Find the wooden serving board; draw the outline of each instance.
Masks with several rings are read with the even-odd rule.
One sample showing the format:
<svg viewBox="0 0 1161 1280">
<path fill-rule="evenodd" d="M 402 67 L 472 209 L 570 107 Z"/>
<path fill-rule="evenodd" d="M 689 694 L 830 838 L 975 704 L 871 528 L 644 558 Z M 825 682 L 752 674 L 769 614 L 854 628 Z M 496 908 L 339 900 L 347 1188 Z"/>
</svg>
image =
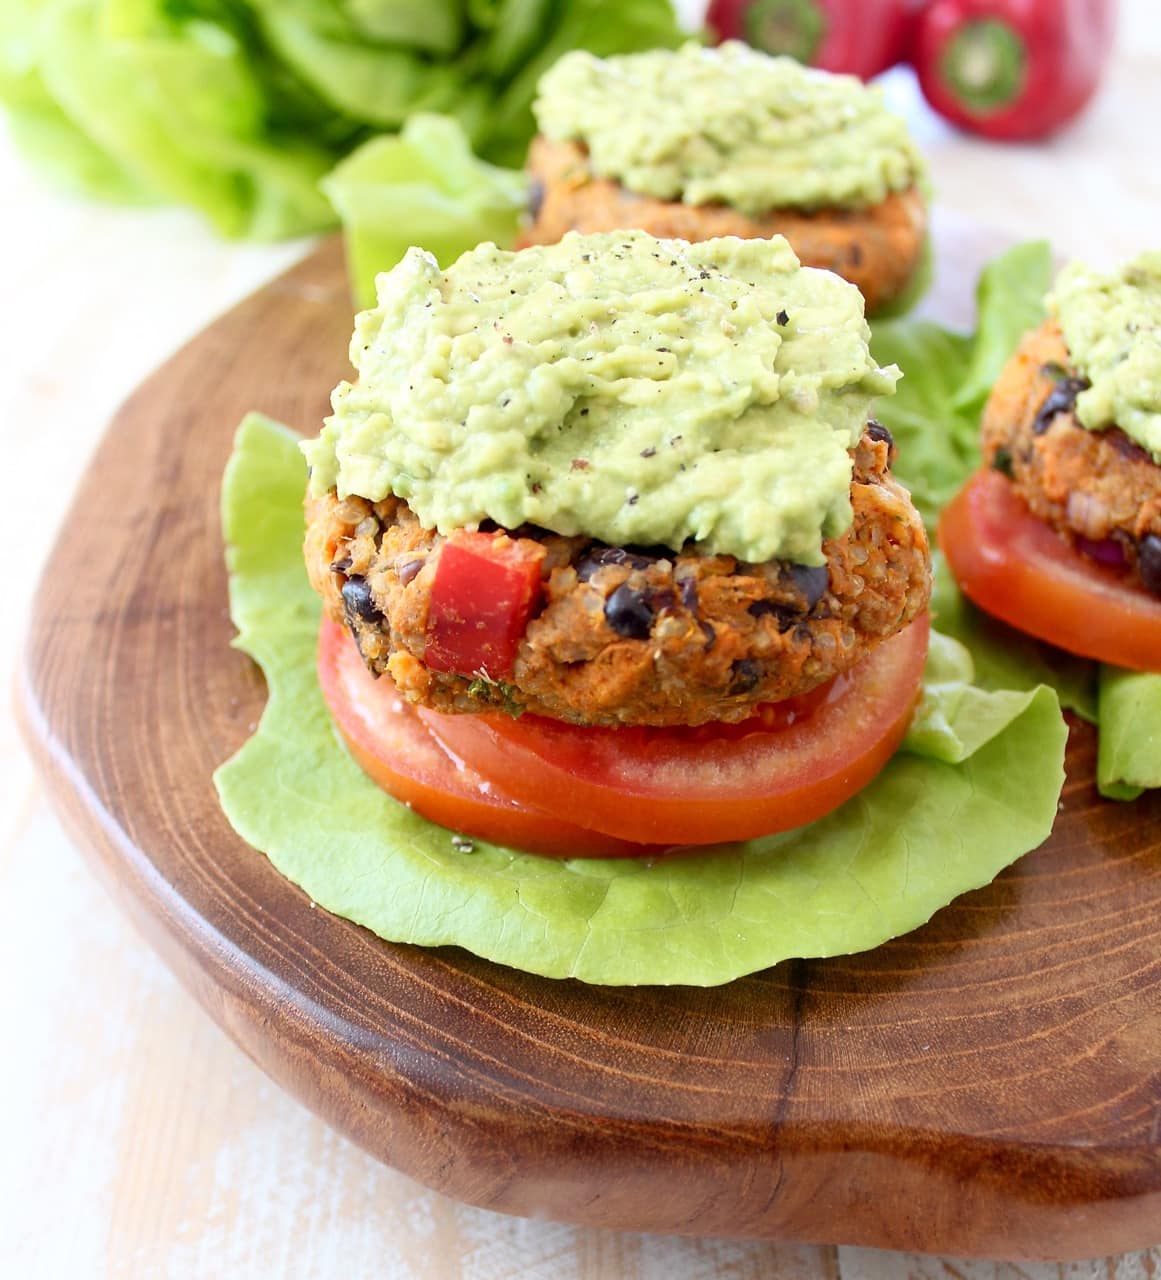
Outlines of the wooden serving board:
<svg viewBox="0 0 1161 1280">
<path fill-rule="evenodd" d="M 266 696 L 258 668 L 232 648 L 218 516 L 219 481 L 237 421 L 253 407 L 313 433 L 345 368 L 351 316 L 338 244 L 333 241 L 214 324 L 153 375 L 119 411 L 85 476 L 39 590 L 19 686 L 26 734 L 62 815 L 94 867 L 205 1008 L 272 1077 L 375 1155 L 442 1192 L 491 1209 L 616 1228 L 858 1244 L 966 1256 L 1073 1258 L 1125 1251 L 1161 1242 L 1161 797 L 1119 806 L 1095 795 L 1093 732 L 1074 729 L 1062 812 L 1052 839 L 987 888 L 961 898 L 921 930 L 862 956 L 789 963 L 718 989 L 603 989 L 516 973 L 457 950 L 390 945 L 313 905 L 232 832 L 218 808 L 210 773 L 247 738 Z M 925 308 L 950 324 L 968 323 L 975 272 L 1002 242 L 946 219 L 937 224 L 937 282 Z"/>
</svg>

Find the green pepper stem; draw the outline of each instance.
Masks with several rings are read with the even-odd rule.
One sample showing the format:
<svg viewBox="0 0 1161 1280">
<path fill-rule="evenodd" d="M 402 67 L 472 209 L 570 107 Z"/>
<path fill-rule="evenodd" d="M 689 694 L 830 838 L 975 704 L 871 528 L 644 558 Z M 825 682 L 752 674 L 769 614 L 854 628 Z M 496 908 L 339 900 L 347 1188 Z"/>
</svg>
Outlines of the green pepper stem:
<svg viewBox="0 0 1161 1280">
<path fill-rule="evenodd" d="M 967 111 L 980 115 L 990 114 L 1011 104 L 1022 93 L 1027 71 L 1027 49 L 1023 37 L 1012 27 L 999 19 L 989 18 L 965 23 L 946 45 L 941 60 L 941 73 L 945 82 Z"/>
<path fill-rule="evenodd" d="M 769 54 L 790 56 L 805 64 L 810 64 L 816 55 L 826 34 L 826 15 L 816 0 L 756 0 L 746 9 L 744 19 L 746 41 L 754 47 Z"/>
</svg>

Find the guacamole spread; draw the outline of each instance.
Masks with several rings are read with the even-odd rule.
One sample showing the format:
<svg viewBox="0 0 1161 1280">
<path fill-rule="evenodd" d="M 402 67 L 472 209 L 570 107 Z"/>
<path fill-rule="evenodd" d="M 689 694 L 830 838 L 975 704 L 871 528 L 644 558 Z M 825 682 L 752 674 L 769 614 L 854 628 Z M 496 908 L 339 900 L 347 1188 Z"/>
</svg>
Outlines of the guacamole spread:
<svg viewBox="0 0 1161 1280">
<path fill-rule="evenodd" d="M 1141 255 L 1116 272 L 1100 273 L 1080 263 L 1071 263 L 1059 276 L 1049 308 L 1058 319 L 1075 368 L 1092 385 L 1076 399 L 1076 415 L 1084 427 L 1099 430 L 1116 424 L 1161 465 L 1161 250 Z"/>
<path fill-rule="evenodd" d="M 414 247 L 393 270 L 378 277 L 378 307 L 358 315 L 350 353 L 359 381 L 339 384 L 322 435 L 304 444 L 315 493 L 403 498 L 424 524 L 445 532 L 489 519 L 510 530 L 528 522 L 565 535 L 581 534 L 615 545 L 663 545 L 676 549 L 691 538 L 709 550 L 756 563 L 774 558 L 820 564 L 822 537 L 840 534 L 850 523 L 851 456 L 876 396 L 893 391 L 899 370 L 875 364 L 859 291 L 830 272 L 802 267 L 786 240 L 718 238 L 693 245 L 633 231 L 587 236 L 570 233 L 560 243 L 512 253 L 484 243 L 443 272 L 431 255 Z"/>
<path fill-rule="evenodd" d="M 534 109 L 541 132 L 555 141 L 576 140 L 587 147 L 593 172 L 642 195 L 694 204 L 723 203 L 753 217 L 777 208 L 865 207 L 922 181 L 923 164 L 903 121 L 885 108 L 879 93 L 852 76 L 838 76 L 806 68 L 789 58 L 771 58 L 736 41 L 711 50 L 690 43 L 677 52 L 659 51 L 602 59 L 582 51 L 566 54 L 542 79 Z"/>
</svg>

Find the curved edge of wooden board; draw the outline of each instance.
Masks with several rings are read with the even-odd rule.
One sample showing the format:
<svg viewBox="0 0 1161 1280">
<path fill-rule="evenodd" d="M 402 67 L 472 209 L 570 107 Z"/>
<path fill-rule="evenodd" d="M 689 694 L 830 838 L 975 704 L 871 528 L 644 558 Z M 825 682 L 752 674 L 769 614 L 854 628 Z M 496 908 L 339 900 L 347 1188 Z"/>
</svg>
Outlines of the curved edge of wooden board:
<svg viewBox="0 0 1161 1280">
<path fill-rule="evenodd" d="M 910 1131 L 880 1125 L 834 1129 L 788 1122 L 784 1115 L 716 1144 L 696 1124 L 643 1125 L 637 1119 L 502 1096 L 486 1087 L 467 1055 L 451 1058 L 415 1053 L 386 1029 L 374 1035 L 298 991 L 198 915 L 158 870 L 156 851 L 138 846 L 122 826 L 98 780 L 80 769 L 36 656 L 50 643 L 51 620 L 37 604 L 19 674 L 17 703 L 23 733 L 66 827 L 115 898 L 207 1012 L 274 1080 L 374 1155 L 447 1195 L 488 1209 L 602 1227 L 677 1233 L 788 1239 L 985 1257 L 1066 1259 L 1116 1253 L 1153 1244 L 1161 1218 L 1161 1160 L 1157 1146 L 1101 1148 L 1047 1144 L 1008 1148 L 997 1142 Z M 461 964 L 460 954 L 381 945 L 400 984 Z M 334 268 L 335 248 L 330 244 L 268 288 L 285 292 Z M 90 474 L 73 504 L 81 513 L 102 485 Z M 159 379 L 208 339 L 203 334 L 153 376 Z M 127 405 L 110 424 L 110 438 L 127 429 Z M 784 1093 L 797 1069 L 792 1051 Z"/>
</svg>

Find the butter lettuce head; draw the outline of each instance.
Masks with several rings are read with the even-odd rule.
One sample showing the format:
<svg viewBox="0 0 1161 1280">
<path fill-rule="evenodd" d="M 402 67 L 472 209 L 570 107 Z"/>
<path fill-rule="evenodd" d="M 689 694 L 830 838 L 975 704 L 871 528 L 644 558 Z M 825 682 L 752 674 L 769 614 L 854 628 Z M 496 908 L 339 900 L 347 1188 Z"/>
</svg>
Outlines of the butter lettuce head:
<svg viewBox="0 0 1161 1280">
<path fill-rule="evenodd" d="M 907 745 L 868 788 L 828 817 L 803 829 L 670 860 L 552 860 L 475 840 L 472 853 L 456 850 L 450 833 L 389 798 L 359 770 L 335 734 L 314 674 L 319 605 L 306 579 L 301 554 L 301 498 L 307 471 L 293 434 L 253 415 L 241 425 L 223 483 L 222 508 L 237 644 L 262 666 L 270 696 L 256 733 L 214 776 L 223 807 L 237 832 L 322 906 L 392 941 L 429 945 L 455 944 L 503 964 L 544 975 L 602 984 L 719 984 L 790 957 L 824 956 L 867 949 L 919 925 L 956 896 L 983 884 L 1049 834 L 1062 784 L 1065 731 L 1055 694 L 1047 688 L 993 696 L 971 686 L 972 658 L 957 641 L 935 639 L 923 702 Z"/>
<path fill-rule="evenodd" d="M 540 75 L 563 53 L 580 47 L 602 54 L 675 45 L 681 37 L 671 0 L 389 0 L 4 0 L 0 5 L 0 104 L 11 118 L 13 135 L 31 162 L 58 180 L 97 198 L 177 202 L 197 210 L 223 235 L 271 238 L 309 233 L 336 223 L 335 214 L 318 182 L 343 156 L 375 134 L 396 132 L 417 112 L 438 112 L 454 117 L 477 153 L 493 163 L 519 167 L 535 127 L 530 107 Z"/>
</svg>

